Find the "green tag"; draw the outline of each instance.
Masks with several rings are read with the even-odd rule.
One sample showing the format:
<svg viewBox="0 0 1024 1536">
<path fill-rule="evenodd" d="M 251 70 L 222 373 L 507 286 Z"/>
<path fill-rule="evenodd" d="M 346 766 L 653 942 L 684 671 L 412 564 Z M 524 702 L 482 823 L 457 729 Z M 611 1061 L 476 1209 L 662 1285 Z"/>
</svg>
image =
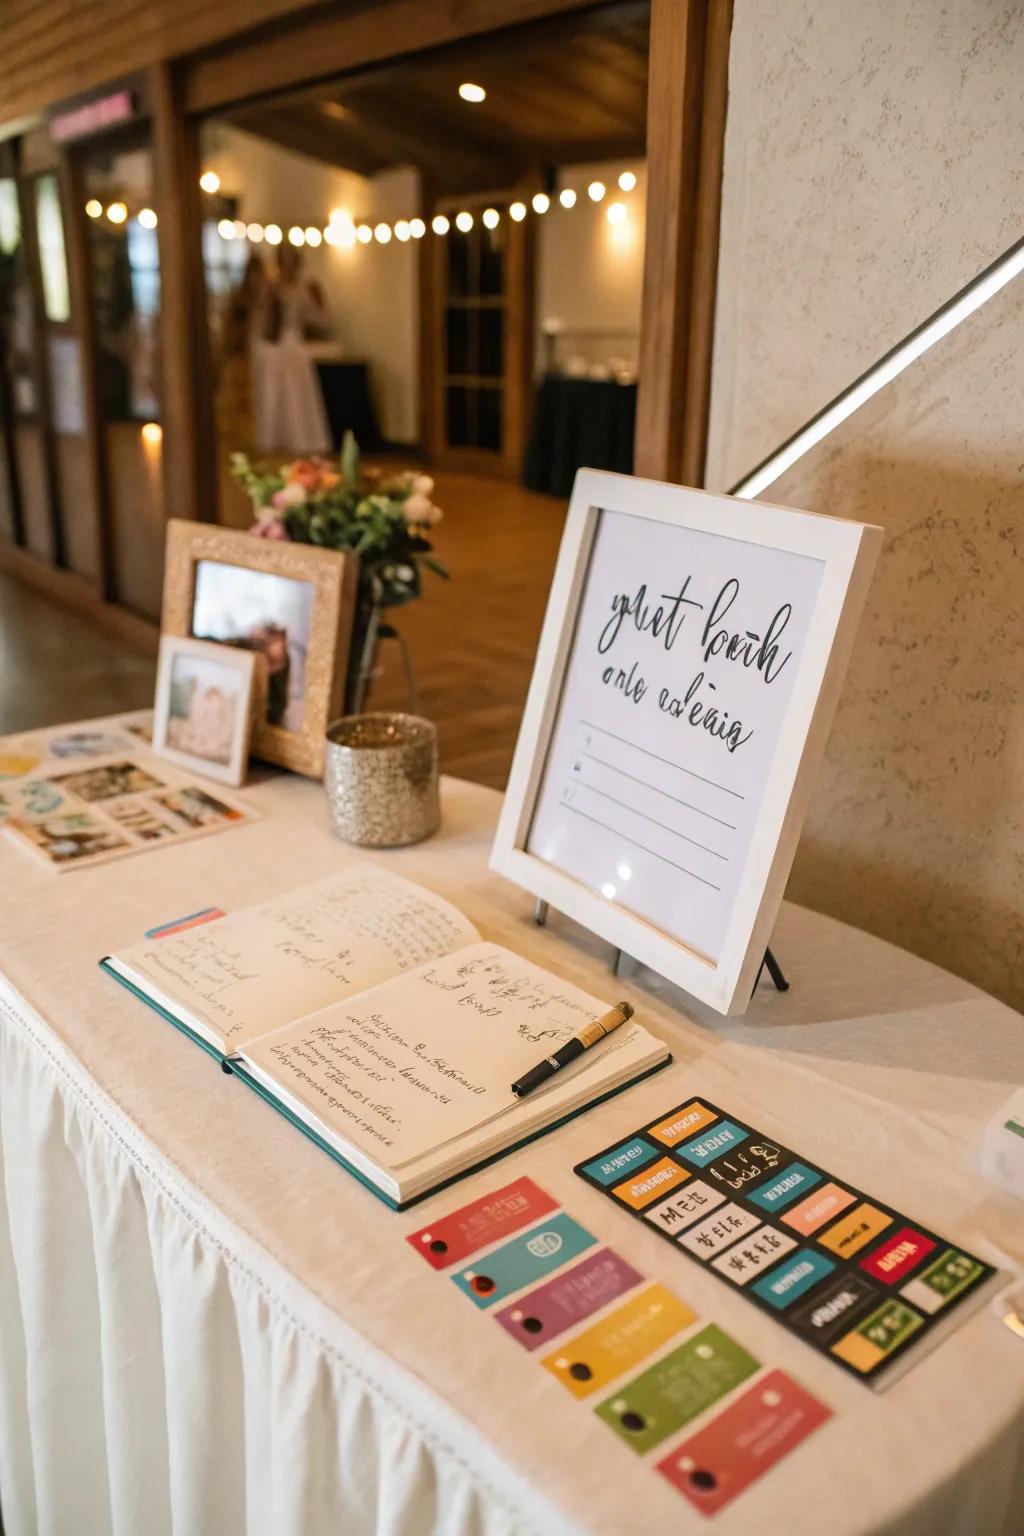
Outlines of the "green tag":
<svg viewBox="0 0 1024 1536">
<path fill-rule="evenodd" d="M 970 1254 L 948 1247 L 940 1256 L 902 1289 L 902 1296 L 929 1315 L 933 1315 L 981 1278 L 985 1272 L 985 1266 Z"/>
<path fill-rule="evenodd" d="M 627 1384 L 594 1411 L 641 1455 L 692 1420 L 758 1369 L 758 1361 L 713 1323 Z"/>
</svg>

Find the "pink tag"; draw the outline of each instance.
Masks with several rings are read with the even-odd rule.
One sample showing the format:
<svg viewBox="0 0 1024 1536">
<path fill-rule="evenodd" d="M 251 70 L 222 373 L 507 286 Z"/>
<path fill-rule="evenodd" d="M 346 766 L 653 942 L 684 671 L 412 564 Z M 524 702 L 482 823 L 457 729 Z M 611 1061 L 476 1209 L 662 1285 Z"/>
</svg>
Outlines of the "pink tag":
<svg viewBox="0 0 1024 1536">
<path fill-rule="evenodd" d="M 557 1203 L 528 1177 L 524 1177 L 434 1221 L 427 1226 L 407 1236 L 406 1240 L 437 1270 L 445 1269 L 519 1230 L 556 1209 Z"/>
<path fill-rule="evenodd" d="M 810 1395 L 782 1371 L 774 1369 L 693 1436 L 675 1447 L 656 1467 L 697 1509 L 707 1516 L 716 1513 L 760 1477 L 831 1416 L 831 1410 Z"/>
<path fill-rule="evenodd" d="M 608 1249 L 604 1249 L 584 1259 L 570 1270 L 564 1271 L 495 1314 L 497 1321 L 529 1351 L 533 1351 L 640 1283 L 643 1277 L 625 1261 Z"/>
</svg>

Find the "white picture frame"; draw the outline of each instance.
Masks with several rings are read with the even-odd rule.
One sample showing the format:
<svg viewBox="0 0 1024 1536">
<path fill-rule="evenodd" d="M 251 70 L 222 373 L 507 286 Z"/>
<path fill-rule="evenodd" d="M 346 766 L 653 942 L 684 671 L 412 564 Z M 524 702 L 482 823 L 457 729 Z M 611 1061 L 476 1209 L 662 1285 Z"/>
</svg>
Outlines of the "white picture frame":
<svg viewBox="0 0 1024 1536">
<path fill-rule="evenodd" d="M 883 534 L 873 526 L 585 468 L 576 477 L 506 795 L 490 859 L 492 868 L 723 1014 L 742 1014 L 749 1001 L 778 910 Z M 580 715 L 560 719 L 596 676 L 592 653 L 574 656 L 578 627 L 581 647 L 603 608 L 604 590 L 626 565 L 607 562 L 634 531 L 655 554 L 653 576 L 660 583 L 685 548 L 691 575 L 728 560 L 746 574 L 751 598 L 768 580 L 767 569 L 806 587 L 806 601 L 789 605 L 795 630 L 804 626 L 793 673 L 768 705 L 758 783 L 748 797 L 726 789 L 738 801 L 750 798 L 742 845 L 735 850 L 734 890 L 720 901 L 721 936 L 713 956 L 651 916 L 643 916 L 605 892 L 528 846 L 536 814 L 552 819 L 551 786 L 544 776 L 565 763 L 566 734 L 589 724 Z M 608 843 L 649 819 L 645 840 L 683 835 L 644 814 L 648 804 L 671 816 L 664 789 L 635 788 L 644 776 L 613 769 L 643 804 L 608 813 L 621 824 L 587 836 Z M 672 771 L 677 765 L 643 746 L 650 700 L 630 715 L 632 729 L 618 732 L 616 752 L 638 751 Z M 612 513 L 601 547 L 606 567 L 587 588 L 602 520 Z M 749 692 L 753 683 L 735 669 L 728 675 Z M 592 681 L 597 707 L 608 697 Z M 558 805 L 576 789 L 566 780 Z M 643 529 L 622 523 L 621 518 L 643 520 Z M 641 854 L 660 857 L 652 843 Z"/>
<path fill-rule="evenodd" d="M 236 787 L 243 782 L 247 771 L 256 684 L 257 653 L 244 648 L 164 634 L 160 643 L 152 738 L 153 753 L 204 777 Z M 205 689 L 203 715 L 192 720 L 180 712 L 181 690 L 189 683 Z"/>
</svg>

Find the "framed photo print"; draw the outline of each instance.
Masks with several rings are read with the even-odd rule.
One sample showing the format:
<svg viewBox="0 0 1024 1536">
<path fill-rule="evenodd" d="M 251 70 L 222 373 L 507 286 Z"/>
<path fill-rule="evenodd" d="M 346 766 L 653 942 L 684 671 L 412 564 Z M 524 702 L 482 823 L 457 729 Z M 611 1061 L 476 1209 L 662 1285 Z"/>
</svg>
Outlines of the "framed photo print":
<svg viewBox="0 0 1024 1536">
<path fill-rule="evenodd" d="M 248 764 L 257 656 L 252 650 L 166 635 L 161 638 L 153 728 L 153 752 L 200 774 L 234 786 L 243 782 Z"/>
<path fill-rule="evenodd" d="M 875 527 L 618 475 L 582 469 L 577 476 L 491 863 L 492 867 L 724 1014 L 744 1012 L 777 913 L 882 536 Z"/>
<path fill-rule="evenodd" d="M 322 774 L 327 724 L 342 711 L 348 654 L 355 609 L 357 562 L 354 556 L 303 544 L 256 539 L 250 534 L 202 523 L 171 519 L 168 526 L 162 624 L 164 634 L 201 639 L 256 654 L 257 663 L 252 755 L 314 777 Z"/>
</svg>

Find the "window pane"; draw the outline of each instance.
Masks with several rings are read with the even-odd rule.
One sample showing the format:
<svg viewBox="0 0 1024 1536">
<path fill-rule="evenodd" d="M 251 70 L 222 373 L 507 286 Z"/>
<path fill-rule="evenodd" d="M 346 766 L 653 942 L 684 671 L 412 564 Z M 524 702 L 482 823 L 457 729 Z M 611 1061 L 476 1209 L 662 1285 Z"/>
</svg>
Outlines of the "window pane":
<svg viewBox="0 0 1024 1536">
<path fill-rule="evenodd" d="M 36 181 L 36 214 L 40 264 L 46 317 L 51 321 L 64 322 L 70 318 L 70 302 L 62 216 L 58 184 L 55 175 L 44 175 Z"/>
</svg>

